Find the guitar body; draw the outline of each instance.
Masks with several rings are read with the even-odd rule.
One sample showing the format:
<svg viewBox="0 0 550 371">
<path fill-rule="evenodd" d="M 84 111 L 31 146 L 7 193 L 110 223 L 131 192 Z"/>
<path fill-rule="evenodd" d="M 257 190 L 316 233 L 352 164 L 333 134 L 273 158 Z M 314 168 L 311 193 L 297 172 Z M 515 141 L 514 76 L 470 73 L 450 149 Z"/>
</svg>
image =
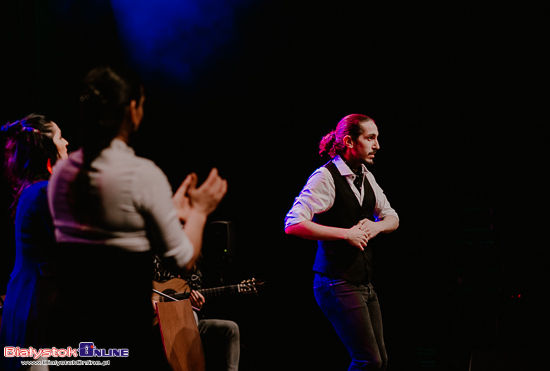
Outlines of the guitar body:
<svg viewBox="0 0 550 371">
<path fill-rule="evenodd" d="M 153 289 L 159 291 L 168 295 L 173 295 L 179 293 L 190 293 L 191 289 L 188 284 L 184 279 L 178 278 L 174 278 L 167 281 L 163 282 L 152 281 L 153 285 Z M 156 309 L 156 302 L 168 302 L 173 301 L 158 294 L 153 291 L 151 299 L 153 302 Z M 153 326 L 158 324 L 158 315 L 153 318 Z"/>
</svg>

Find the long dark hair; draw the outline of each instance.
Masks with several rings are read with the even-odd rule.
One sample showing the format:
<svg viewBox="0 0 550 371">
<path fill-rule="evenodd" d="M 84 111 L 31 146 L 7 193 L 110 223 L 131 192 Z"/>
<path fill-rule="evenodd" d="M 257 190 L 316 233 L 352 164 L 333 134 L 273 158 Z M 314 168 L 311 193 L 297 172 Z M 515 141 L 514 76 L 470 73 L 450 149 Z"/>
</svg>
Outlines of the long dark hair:
<svg viewBox="0 0 550 371">
<path fill-rule="evenodd" d="M 0 131 L 4 140 L 4 175 L 12 190 L 13 194 L 13 202 L 10 207 L 12 217 L 14 217 L 18 202 L 23 190 L 33 183 L 43 180 L 48 180 L 50 176 L 48 168 L 48 161 L 53 167 L 59 155 L 56 145 L 53 141 L 54 129 L 52 122 L 44 116 L 39 114 L 31 114 L 22 119 L 12 123 L 8 123 L 1 127 Z"/>
<path fill-rule="evenodd" d="M 139 103 L 142 95 L 141 84 L 135 73 L 125 69 L 115 69 L 109 65 L 95 68 L 88 73 L 83 81 L 83 88 L 80 98 L 81 126 L 81 147 L 83 154 L 83 165 L 70 186 L 70 193 L 69 198 L 74 216 L 81 221 L 89 221 L 97 215 L 98 209 L 91 206 L 95 204 L 95 197 L 92 193 L 89 172 L 94 171 L 91 164 L 119 133 L 122 127 L 129 124 L 128 107 L 133 99 Z"/>
<path fill-rule="evenodd" d="M 319 154 L 322 156 L 327 154 L 332 158 L 339 154 L 342 154 L 345 147 L 344 140 L 343 142 L 345 136 L 349 135 L 354 142 L 364 131 L 364 130 L 361 124 L 369 121 L 373 121 L 370 117 L 360 114 L 350 114 L 341 119 L 337 125 L 337 127 L 322 138 L 319 145 Z"/>
</svg>

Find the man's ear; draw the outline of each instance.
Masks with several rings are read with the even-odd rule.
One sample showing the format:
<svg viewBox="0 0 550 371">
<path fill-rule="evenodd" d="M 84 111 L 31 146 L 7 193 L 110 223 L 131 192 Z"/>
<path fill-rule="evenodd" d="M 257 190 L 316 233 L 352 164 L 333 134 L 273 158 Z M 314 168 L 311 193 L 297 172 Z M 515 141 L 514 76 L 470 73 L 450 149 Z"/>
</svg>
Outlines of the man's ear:
<svg viewBox="0 0 550 371">
<path fill-rule="evenodd" d="M 345 146 L 349 148 L 353 148 L 353 141 L 350 135 L 347 135 L 343 138 L 343 142 Z"/>
</svg>

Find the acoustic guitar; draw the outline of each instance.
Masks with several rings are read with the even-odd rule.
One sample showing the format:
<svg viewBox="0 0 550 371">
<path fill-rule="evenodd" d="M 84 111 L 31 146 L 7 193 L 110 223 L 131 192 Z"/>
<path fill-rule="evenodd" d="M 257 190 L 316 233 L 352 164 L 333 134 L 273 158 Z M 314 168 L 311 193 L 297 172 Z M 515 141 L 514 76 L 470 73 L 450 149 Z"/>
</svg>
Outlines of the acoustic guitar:
<svg viewBox="0 0 550 371">
<path fill-rule="evenodd" d="M 168 301 L 188 299 L 190 295 L 191 289 L 186 280 L 179 278 L 174 278 L 162 283 L 153 281 L 153 289 L 152 300 L 161 302 Z M 259 282 L 254 278 L 250 279 L 244 280 L 239 284 L 196 290 L 206 298 L 220 296 L 236 294 L 257 294 L 264 282 Z"/>
<path fill-rule="evenodd" d="M 189 298 L 191 289 L 187 282 L 180 278 L 174 278 L 162 283 L 153 281 L 153 293 L 152 298 L 157 314 L 153 320 L 153 325 L 159 323 L 166 356 L 173 369 L 179 371 L 204 370 L 204 357 L 200 338 L 191 307 L 188 301 L 181 301 Z M 258 282 L 253 278 L 248 280 L 244 280 L 239 284 L 198 290 L 205 298 L 210 297 L 235 294 L 246 294 L 257 293 L 259 287 L 265 282 Z"/>
</svg>

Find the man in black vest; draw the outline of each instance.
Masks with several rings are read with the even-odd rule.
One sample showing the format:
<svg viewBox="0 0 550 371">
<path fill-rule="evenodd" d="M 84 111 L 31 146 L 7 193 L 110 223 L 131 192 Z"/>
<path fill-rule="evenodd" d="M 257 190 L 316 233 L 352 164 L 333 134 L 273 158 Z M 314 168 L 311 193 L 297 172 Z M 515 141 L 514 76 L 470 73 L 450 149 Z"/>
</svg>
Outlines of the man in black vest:
<svg viewBox="0 0 550 371">
<path fill-rule="evenodd" d="M 303 238 L 318 240 L 318 248 L 313 269 L 315 273 L 314 291 L 317 302 L 347 348 L 352 358 L 349 370 L 385 369 L 388 361 L 383 338 L 381 314 L 377 296 L 372 287 L 372 244 L 368 242 L 380 233 L 393 232 L 399 225 L 398 215 L 390 205 L 386 197 L 365 165 L 372 165 L 379 147 L 377 127 L 372 119 L 365 115 L 353 114 L 345 117 L 338 123 L 337 128 L 325 136 L 320 142 L 320 154 L 328 154 L 332 159 L 312 174 L 285 219 L 285 233 Z"/>
</svg>

